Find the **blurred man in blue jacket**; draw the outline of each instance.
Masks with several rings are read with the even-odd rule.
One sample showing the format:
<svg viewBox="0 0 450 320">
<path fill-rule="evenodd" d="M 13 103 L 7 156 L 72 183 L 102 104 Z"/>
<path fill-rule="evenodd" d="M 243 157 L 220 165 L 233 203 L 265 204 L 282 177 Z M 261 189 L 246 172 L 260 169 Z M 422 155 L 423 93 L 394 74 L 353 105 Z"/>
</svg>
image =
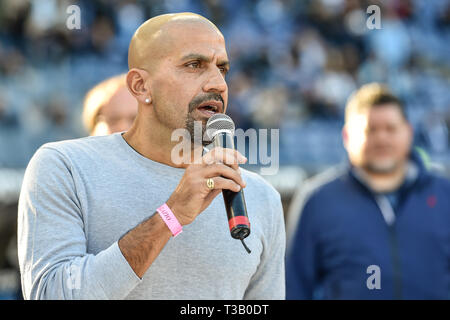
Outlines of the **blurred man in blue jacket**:
<svg viewBox="0 0 450 320">
<path fill-rule="evenodd" d="M 286 267 L 287 299 L 448 299 L 450 291 L 450 182 L 429 172 L 417 152 L 412 150 L 413 131 L 407 119 L 401 102 L 384 86 L 375 83 L 364 86 L 348 99 L 343 138 L 350 162 L 348 166 L 333 170 L 314 178 L 295 195 L 288 217 L 288 246 Z"/>
</svg>

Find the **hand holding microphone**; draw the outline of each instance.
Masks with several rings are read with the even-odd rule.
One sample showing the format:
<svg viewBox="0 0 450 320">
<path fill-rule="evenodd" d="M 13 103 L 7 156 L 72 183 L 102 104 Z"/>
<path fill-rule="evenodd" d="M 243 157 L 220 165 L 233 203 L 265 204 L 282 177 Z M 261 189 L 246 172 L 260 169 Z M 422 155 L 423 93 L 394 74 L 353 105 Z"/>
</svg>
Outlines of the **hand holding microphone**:
<svg viewBox="0 0 450 320">
<path fill-rule="evenodd" d="M 233 139 L 235 126 L 230 117 L 224 114 L 214 114 L 208 121 L 206 127 L 206 134 L 213 143 L 215 147 L 203 156 L 201 164 L 192 164 L 187 167 L 186 171 L 176 189 L 166 203 L 171 208 L 181 225 L 189 224 L 205 209 L 209 206 L 213 199 L 222 191 L 229 225 L 230 233 L 232 237 L 241 241 L 248 253 L 251 252 L 243 241 L 250 233 L 250 224 L 248 218 L 244 195 L 242 189 L 246 186 L 240 174 L 238 164 L 244 164 L 247 159 L 234 149 L 234 143 Z"/>
<path fill-rule="evenodd" d="M 187 225 L 194 221 L 197 215 L 207 208 L 215 197 L 223 190 L 238 191 L 245 187 L 245 183 L 242 178 L 238 170 L 238 164 L 246 163 L 246 158 L 241 155 L 238 151 L 229 149 L 219 148 L 215 148 L 202 157 L 202 162 L 199 164 L 194 163 L 189 165 L 186 170 L 177 187 L 166 203 L 173 212 L 181 225 Z M 213 183 L 213 189 L 208 184 L 208 179 L 212 179 Z"/>
</svg>

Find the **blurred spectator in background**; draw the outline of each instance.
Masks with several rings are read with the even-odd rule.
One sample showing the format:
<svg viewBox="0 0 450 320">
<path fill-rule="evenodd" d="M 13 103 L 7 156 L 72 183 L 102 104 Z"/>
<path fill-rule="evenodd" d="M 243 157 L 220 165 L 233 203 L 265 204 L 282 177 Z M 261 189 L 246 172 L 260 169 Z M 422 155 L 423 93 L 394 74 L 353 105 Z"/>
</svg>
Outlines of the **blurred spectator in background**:
<svg viewBox="0 0 450 320">
<path fill-rule="evenodd" d="M 137 114 L 138 106 L 136 99 L 130 94 L 126 85 L 126 74 L 122 74 L 103 81 L 90 90 L 87 94 L 84 101 L 83 116 L 83 122 L 90 135 L 105 135 L 128 130 L 131 126 Z"/>
<path fill-rule="evenodd" d="M 287 299 L 448 299 L 450 292 L 450 227 L 450 200 L 450 182 L 428 171 L 419 155 L 411 149 L 413 130 L 407 119 L 402 103 L 384 86 L 374 83 L 364 86 L 351 96 L 347 104 L 343 138 L 350 162 L 349 167 L 313 179 L 301 189 L 294 199 L 289 215 L 291 224 L 295 224 L 301 211 L 298 228 L 289 242 L 287 262 Z"/>
</svg>

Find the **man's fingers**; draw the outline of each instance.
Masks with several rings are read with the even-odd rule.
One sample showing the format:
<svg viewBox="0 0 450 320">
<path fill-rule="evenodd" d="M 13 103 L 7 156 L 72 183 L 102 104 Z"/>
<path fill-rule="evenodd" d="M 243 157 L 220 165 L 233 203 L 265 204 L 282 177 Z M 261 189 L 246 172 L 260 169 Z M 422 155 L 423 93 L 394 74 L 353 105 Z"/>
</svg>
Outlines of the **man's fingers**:
<svg viewBox="0 0 450 320">
<path fill-rule="evenodd" d="M 246 184 L 242 177 L 238 172 L 238 171 L 230 167 L 223 164 L 219 164 L 217 163 L 209 166 L 204 169 L 204 174 L 206 178 L 209 178 L 221 176 L 228 179 L 232 180 L 243 188 L 247 185 Z"/>
<path fill-rule="evenodd" d="M 241 190 L 241 186 L 232 180 L 221 177 L 213 177 L 215 178 L 211 178 L 214 182 L 214 189 L 210 189 L 215 191 L 219 190 L 220 191 L 224 189 L 230 190 L 236 192 L 237 192 Z M 205 186 L 207 186 L 206 183 L 205 181 Z"/>
<path fill-rule="evenodd" d="M 215 163 L 223 163 L 227 165 L 232 167 L 233 169 L 237 170 L 239 164 L 244 164 L 247 160 L 245 157 L 236 150 L 226 148 L 216 147 L 203 156 L 203 163 L 209 165 Z"/>
</svg>

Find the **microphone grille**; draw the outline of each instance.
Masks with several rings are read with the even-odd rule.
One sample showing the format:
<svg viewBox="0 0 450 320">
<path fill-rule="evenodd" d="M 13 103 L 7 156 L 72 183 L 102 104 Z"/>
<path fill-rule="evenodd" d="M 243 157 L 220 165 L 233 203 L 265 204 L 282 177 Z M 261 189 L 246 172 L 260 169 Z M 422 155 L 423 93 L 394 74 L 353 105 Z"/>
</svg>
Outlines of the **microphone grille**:
<svg viewBox="0 0 450 320">
<path fill-rule="evenodd" d="M 217 134 L 221 132 L 226 132 L 230 134 L 230 135 L 234 135 L 235 125 L 233 121 L 228 115 L 220 113 L 221 114 L 215 114 L 208 119 L 206 126 L 206 134 L 209 139 L 212 140 L 216 135 Z"/>
</svg>

